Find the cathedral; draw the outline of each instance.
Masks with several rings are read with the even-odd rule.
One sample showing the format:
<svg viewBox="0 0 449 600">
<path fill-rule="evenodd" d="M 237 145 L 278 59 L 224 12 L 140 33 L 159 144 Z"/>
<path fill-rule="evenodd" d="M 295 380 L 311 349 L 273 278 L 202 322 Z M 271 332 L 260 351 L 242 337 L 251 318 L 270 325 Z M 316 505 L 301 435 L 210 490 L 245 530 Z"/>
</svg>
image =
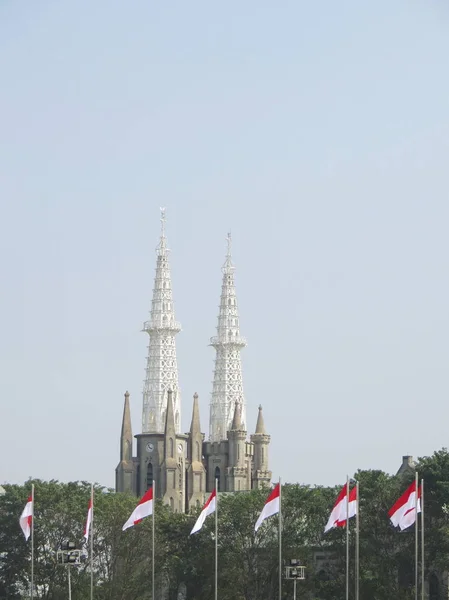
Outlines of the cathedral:
<svg viewBox="0 0 449 600">
<path fill-rule="evenodd" d="M 140 497 L 149 487 L 154 485 L 154 494 L 175 511 L 186 512 L 203 504 L 207 493 L 212 491 L 216 481 L 219 492 L 239 492 L 270 485 L 271 479 L 268 462 L 270 436 L 266 433 L 261 406 L 259 408 L 254 434 L 248 435 L 240 353 L 247 343 L 241 335 L 231 252 L 231 239 L 229 234 L 226 259 L 222 268 L 222 284 L 217 329 L 210 342 L 216 353 L 214 374 L 210 405 L 209 435 L 207 440 L 201 429 L 198 396 L 194 393 L 190 429 L 188 433 L 181 433 L 181 395 L 179 387 L 175 337 L 182 330 L 175 317 L 167 242 L 165 234 L 165 213 L 162 209 L 162 229 L 157 251 L 157 259 L 150 318 L 144 323 L 143 330 L 150 336 L 143 391 L 142 432 L 136 435 L 136 454 L 134 456 L 129 393 L 125 393 L 124 407 L 120 443 L 120 461 L 116 469 L 116 491 L 133 493 Z"/>
</svg>

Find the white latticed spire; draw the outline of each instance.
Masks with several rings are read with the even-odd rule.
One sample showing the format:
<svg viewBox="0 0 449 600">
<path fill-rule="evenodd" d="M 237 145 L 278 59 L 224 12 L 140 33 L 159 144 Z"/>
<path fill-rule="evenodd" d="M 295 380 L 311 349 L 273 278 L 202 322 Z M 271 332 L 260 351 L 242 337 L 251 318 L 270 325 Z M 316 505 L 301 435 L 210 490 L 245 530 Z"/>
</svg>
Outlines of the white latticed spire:
<svg viewBox="0 0 449 600">
<path fill-rule="evenodd" d="M 210 441 L 217 442 L 227 439 L 227 431 L 231 428 L 236 403 L 240 403 L 242 426 L 246 429 L 246 410 L 243 389 L 241 361 L 240 350 L 247 345 L 245 339 L 240 335 L 238 309 L 234 281 L 234 268 L 231 257 L 231 237 L 229 233 L 227 240 L 228 246 L 226 260 L 222 269 L 223 275 L 217 330 L 217 335 L 211 338 L 211 344 L 216 350 L 215 368 L 210 413 Z"/>
<path fill-rule="evenodd" d="M 180 433 L 181 411 L 181 403 L 178 379 L 175 336 L 181 329 L 180 325 L 175 319 L 168 254 L 165 232 L 165 209 L 161 209 L 161 235 L 160 242 L 157 248 L 157 261 L 150 320 L 144 323 L 143 331 L 147 332 L 150 337 L 143 396 L 142 433 L 163 433 L 165 425 L 165 414 L 167 406 L 167 393 L 170 388 L 173 393 L 172 397 L 176 432 Z"/>
</svg>

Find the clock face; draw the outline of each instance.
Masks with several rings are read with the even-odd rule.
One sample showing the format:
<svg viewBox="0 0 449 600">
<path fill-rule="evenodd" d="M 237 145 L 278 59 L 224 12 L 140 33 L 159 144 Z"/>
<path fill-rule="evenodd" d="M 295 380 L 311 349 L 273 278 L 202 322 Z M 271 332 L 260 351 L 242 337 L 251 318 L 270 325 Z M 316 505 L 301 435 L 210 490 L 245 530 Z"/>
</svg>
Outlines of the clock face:
<svg viewBox="0 0 449 600">
<path fill-rule="evenodd" d="M 152 452 L 154 448 L 154 447 L 152 443 L 147 443 L 146 448 L 147 452 Z"/>
<path fill-rule="evenodd" d="M 178 452 L 181 453 L 183 452 L 183 448 L 182 444 L 179 444 L 178 447 Z"/>
</svg>

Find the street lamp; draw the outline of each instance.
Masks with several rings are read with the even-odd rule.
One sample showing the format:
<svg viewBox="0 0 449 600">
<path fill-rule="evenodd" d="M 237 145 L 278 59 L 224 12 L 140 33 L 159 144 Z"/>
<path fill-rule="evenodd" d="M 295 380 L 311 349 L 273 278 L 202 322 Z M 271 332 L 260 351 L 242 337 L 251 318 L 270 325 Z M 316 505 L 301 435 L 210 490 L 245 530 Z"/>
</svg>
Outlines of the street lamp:
<svg viewBox="0 0 449 600">
<path fill-rule="evenodd" d="M 288 580 L 293 580 L 294 591 L 293 596 L 293 600 L 296 600 L 296 581 L 305 579 L 305 567 L 300 565 L 300 559 L 290 559 L 290 564 L 286 568 L 285 578 Z"/>
<path fill-rule="evenodd" d="M 71 600 L 71 567 L 80 565 L 82 561 L 81 554 L 81 550 L 77 548 L 75 543 L 70 541 L 65 541 L 59 548 L 56 553 L 57 564 L 63 566 L 67 567 L 68 577 L 68 596 L 69 600 Z"/>
</svg>

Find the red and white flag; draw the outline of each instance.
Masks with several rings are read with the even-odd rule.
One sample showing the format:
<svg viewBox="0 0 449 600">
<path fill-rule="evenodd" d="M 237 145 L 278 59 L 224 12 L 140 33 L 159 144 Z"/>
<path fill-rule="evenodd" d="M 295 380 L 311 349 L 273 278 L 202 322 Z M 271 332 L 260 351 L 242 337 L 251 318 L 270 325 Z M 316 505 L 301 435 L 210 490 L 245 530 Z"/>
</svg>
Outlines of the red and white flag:
<svg viewBox="0 0 449 600">
<path fill-rule="evenodd" d="M 20 517 L 19 523 L 25 537 L 26 541 L 28 540 L 31 534 L 32 521 L 33 517 L 33 496 L 30 496 L 28 499 L 24 509 Z"/>
<path fill-rule="evenodd" d="M 90 527 L 91 527 L 93 512 L 93 501 L 92 496 L 89 501 L 87 517 L 84 532 L 84 537 L 88 542 Z"/>
<path fill-rule="evenodd" d="M 324 531 L 325 533 L 331 529 L 338 527 L 342 527 L 346 525 L 347 513 L 350 519 L 355 516 L 357 512 L 357 489 L 355 486 L 349 493 L 349 501 L 347 504 L 347 485 L 345 485 L 339 494 L 333 508 L 327 524 Z"/>
<path fill-rule="evenodd" d="M 205 504 L 193 528 L 190 533 L 191 535 L 199 531 L 202 527 L 207 516 L 215 512 L 216 508 L 216 489 L 214 489 Z"/>
<path fill-rule="evenodd" d="M 150 487 L 141 499 L 131 515 L 127 521 L 124 525 L 122 529 L 123 531 L 139 523 L 144 518 L 153 514 L 153 489 L 154 488 Z"/>
<path fill-rule="evenodd" d="M 421 513 L 421 504 L 420 500 L 421 496 L 421 489 L 418 485 L 418 498 L 416 498 L 416 482 L 413 482 L 404 493 L 396 502 L 390 510 L 388 514 L 393 525 L 398 526 L 402 531 L 415 523 L 416 518 L 416 511 Z"/>
<path fill-rule="evenodd" d="M 256 532 L 264 520 L 280 512 L 280 483 L 278 483 L 273 489 L 268 497 L 266 501 L 263 509 L 259 516 L 255 525 L 255 530 Z"/>
</svg>

